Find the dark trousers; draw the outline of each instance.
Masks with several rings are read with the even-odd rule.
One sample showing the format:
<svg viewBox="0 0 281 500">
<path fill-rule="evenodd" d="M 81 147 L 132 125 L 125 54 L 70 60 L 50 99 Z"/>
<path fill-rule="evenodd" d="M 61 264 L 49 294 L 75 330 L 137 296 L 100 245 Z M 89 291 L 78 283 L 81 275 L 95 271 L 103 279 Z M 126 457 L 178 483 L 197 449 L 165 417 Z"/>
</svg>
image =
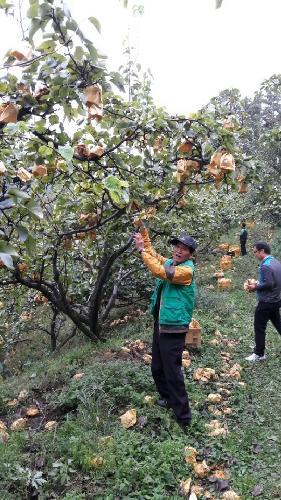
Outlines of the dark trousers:
<svg viewBox="0 0 281 500">
<path fill-rule="evenodd" d="M 240 242 L 241 252 L 241 254 L 242 256 L 247 254 L 246 247 L 246 242 Z"/>
<path fill-rule="evenodd" d="M 281 326 L 280 313 L 281 301 L 275 303 L 259 302 L 256 308 L 254 320 L 255 338 L 256 347 L 255 348 L 255 353 L 260 356 L 264 356 L 265 347 L 266 327 L 269 320 L 270 320 L 280 335 L 281 335 Z"/>
<path fill-rule="evenodd" d="M 174 411 L 178 421 L 184 424 L 190 423 L 191 418 L 191 413 L 189 405 L 188 396 L 185 387 L 184 378 L 182 370 L 182 354 L 185 344 L 185 333 L 163 333 L 159 334 L 159 327 L 157 322 L 155 322 L 152 350 L 152 362 L 151 367 L 152 375 L 159 393 L 162 398 L 167 400 L 168 404 Z"/>
</svg>

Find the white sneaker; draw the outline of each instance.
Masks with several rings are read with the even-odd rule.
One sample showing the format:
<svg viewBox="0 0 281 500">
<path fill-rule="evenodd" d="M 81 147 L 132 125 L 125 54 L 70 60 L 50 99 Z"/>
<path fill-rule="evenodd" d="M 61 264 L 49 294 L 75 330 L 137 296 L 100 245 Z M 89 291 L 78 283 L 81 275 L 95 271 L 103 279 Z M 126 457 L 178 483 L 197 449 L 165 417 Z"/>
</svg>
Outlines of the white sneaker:
<svg viewBox="0 0 281 500">
<path fill-rule="evenodd" d="M 260 361 L 264 361 L 266 359 L 266 355 L 260 356 L 255 353 L 252 353 L 251 355 L 245 358 L 245 360 L 253 362 Z"/>
</svg>

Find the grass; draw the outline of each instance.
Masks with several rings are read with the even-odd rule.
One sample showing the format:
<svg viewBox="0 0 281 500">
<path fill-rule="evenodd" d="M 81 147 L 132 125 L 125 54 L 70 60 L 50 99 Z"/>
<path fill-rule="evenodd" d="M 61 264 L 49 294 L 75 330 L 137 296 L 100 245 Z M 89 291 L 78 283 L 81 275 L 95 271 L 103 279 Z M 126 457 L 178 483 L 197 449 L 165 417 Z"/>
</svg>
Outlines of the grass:
<svg viewBox="0 0 281 500">
<path fill-rule="evenodd" d="M 199 292 L 195 316 L 203 326 L 203 345 L 201 351 L 191 350 L 192 364 L 186 371 L 186 381 L 193 412 L 193 421 L 189 435 L 182 434 L 170 411 L 166 412 L 155 406 L 149 407 L 144 401 L 144 395 L 156 395 L 149 368 L 140 359 L 130 356 L 126 359 L 120 355 L 120 349 L 127 342 L 140 338 L 146 342 L 149 352 L 151 340 L 151 323 L 146 316 L 116 331 L 116 335 L 101 345 L 83 344 L 26 366 L 0 386 L 0 418 L 9 426 L 14 419 L 24 415 L 27 407 L 36 404 L 40 409 L 40 417 L 29 418 L 29 430 L 10 432 L 9 442 L 0 445 L 0 498 L 13 500 L 29 498 L 77 500 L 97 498 L 103 500 L 128 499 L 182 499 L 179 485 L 181 480 L 192 478 L 192 484 L 201 485 L 204 491 L 197 499 L 222 498 L 221 483 L 211 479 L 211 471 L 205 479 L 196 479 L 192 467 L 185 462 L 184 446 L 194 446 L 198 452 L 198 461 L 205 459 L 212 472 L 219 467 L 229 472 L 229 486 L 244 500 L 254 499 L 253 493 L 261 491 L 259 497 L 265 500 L 280 498 L 281 485 L 279 464 L 281 436 L 280 392 L 281 374 L 280 339 L 272 327 L 268 327 L 268 359 L 264 363 L 248 365 L 244 360 L 253 342 L 252 324 L 255 298 L 241 290 L 245 278 L 256 276 L 257 264 L 251 255 L 235 260 L 235 270 L 227 272 L 233 283 L 231 291 L 219 293 L 207 285 L 213 284 L 211 276 L 219 258 L 211 256 L 198 270 Z M 219 389 L 230 392 L 224 403 L 233 411 L 229 415 L 213 416 L 212 411 L 224 408 L 221 404 L 211 409 L 206 400 L 209 393 L 217 393 Z M 194 381 L 192 375 L 197 367 L 210 367 L 216 370 L 217 378 L 207 385 Z M 217 417 L 230 431 L 225 437 L 209 435 L 204 425 Z M 136 408 L 138 419 L 136 425 L 130 429 L 121 428 L 119 416 L 130 408 Z M 15 398 L 22 389 L 28 390 L 28 399 L 14 408 L 7 407 L 7 400 Z M 236 362 L 242 365 L 241 380 L 222 375 Z M 49 420 L 55 420 L 59 423 L 55 431 L 44 431 L 44 424 Z M 83 372 L 84 376 L 79 381 L 72 378 L 76 372 Z M 215 338 L 219 339 L 219 345 L 209 344 Z M 227 353 L 230 358 L 227 364 L 223 353 Z M 217 329 L 222 337 L 213 335 Z"/>
</svg>

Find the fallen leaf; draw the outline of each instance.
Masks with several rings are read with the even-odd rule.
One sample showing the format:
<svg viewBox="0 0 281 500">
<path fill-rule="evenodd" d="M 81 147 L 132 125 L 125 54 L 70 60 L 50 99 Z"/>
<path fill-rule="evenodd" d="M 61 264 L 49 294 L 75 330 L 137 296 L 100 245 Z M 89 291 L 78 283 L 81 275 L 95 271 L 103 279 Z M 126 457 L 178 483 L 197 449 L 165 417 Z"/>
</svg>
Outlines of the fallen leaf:
<svg viewBox="0 0 281 500">
<path fill-rule="evenodd" d="M 121 425 L 126 429 L 131 427 L 135 425 L 136 421 L 136 410 L 134 409 L 130 409 L 132 410 L 129 410 L 119 417 L 121 421 Z"/>
</svg>

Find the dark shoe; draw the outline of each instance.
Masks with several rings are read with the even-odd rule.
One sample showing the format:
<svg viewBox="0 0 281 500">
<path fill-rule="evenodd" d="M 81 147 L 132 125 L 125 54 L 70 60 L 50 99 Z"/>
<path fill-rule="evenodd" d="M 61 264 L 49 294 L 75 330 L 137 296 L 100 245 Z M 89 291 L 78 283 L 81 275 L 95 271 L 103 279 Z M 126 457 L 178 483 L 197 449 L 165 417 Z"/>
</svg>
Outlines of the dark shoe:
<svg viewBox="0 0 281 500">
<path fill-rule="evenodd" d="M 156 401 L 155 404 L 164 409 L 169 409 L 170 407 L 167 401 L 168 400 L 162 399 L 160 399 Z"/>
<path fill-rule="evenodd" d="M 186 434 L 188 434 L 190 425 L 191 425 L 191 421 L 187 421 L 189 422 L 177 422 L 182 431 Z"/>
</svg>

